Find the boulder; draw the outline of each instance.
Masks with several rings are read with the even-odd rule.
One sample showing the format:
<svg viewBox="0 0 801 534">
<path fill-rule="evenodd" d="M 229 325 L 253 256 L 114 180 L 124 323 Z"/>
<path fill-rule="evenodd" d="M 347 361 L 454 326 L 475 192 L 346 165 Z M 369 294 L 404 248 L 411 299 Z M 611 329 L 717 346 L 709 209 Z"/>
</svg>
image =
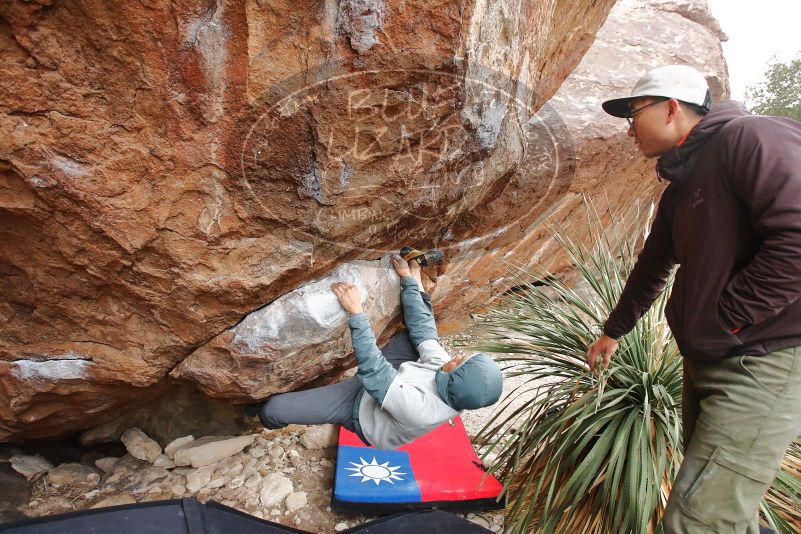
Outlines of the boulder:
<svg viewBox="0 0 801 534">
<path fill-rule="evenodd" d="M 231 437 L 209 436 L 198 439 L 176 450 L 174 456 L 174 463 L 179 466 L 185 466 L 190 465 L 196 468 L 209 465 L 231 456 L 241 451 L 255 440 L 256 435 L 246 435 Z"/>
<path fill-rule="evenodd" d="M 549 224 L 562 229 L 576 228 L 576 239 L 590 245 L 590 234 L 586 230 L 585 199 L 589 199 L 600 214 L 609 211 L 617 216 L 608 230 L 621 233 L 640 232 L 651 203 L 658 199 L 666 184 L 657 180 L 654 170 L 655 161 L 643 158 L 628 135 L 626 121 L 605 114 L 601 107 L 603 100 L 629 94 L 638 78 L 648 70 L 661 65 L 680 63 L 695 67 L 706 76 L 715 102 L 729 97 L 728 71 L 720 43 L 725 39 L 705 0 L 618 0 L 581 61 L 536 116 L 545 130 L 553 133 L 553 146 L 569 154 L 561 159 L 545 159 L 541 165 L 532 160 L 531 167 L 553 172 L 552 179 L 543 188 L 526 181 L 531 175 L 524 173 L 514 175 L 508 187 L 493 200 L 473 211 L 466 227 L 452 225 L 437 245 L 446 249 L 449 260 L 446 269 L 436 269 L 436 292 L 433 297 L 439 333 L 443 335 L 462 329 L 471 314 L 482 312 L 494 304 L 497 297 L 520 280 L 511 274 L 507 262 L 536 271 L 548 270 L 569 277 L 569 260 L 551 236 Z M 470 225 L 498 230 L 478 235 L 470 229 Z M 517 217 L 522 212 L 531 212 L 532 218 Z M 534 198 L 526 195 L 538 190 Z"/>
<path fill-rule="evenodd" d="M 447 262 L 424 270 L 442 335 L 458 330 L 513 284 L 505 262 L 564 274 L 570 263 L 550 237 L 546 221 L 560 227 L 579 227 L 585 197 L 621 215 L 618 232 L 629 232 L 663 187 L 626 137 L 624 123 L 602 113 L 601 100 L 627 92 L 644 70 L 665 63 L 688 63 L 704 71 L 717 101 L 729 93 L 720 41 L 725 39 L 703 0 L 615 0 L 559 2 L 406 3 L 394 0 L 365 15 L 355 3 L 287 5 L 234 0 L 213 11 L 194 4 L 117 2 L 101 12 L 39 2 L 0 3 L 2 60 L 0 136 L 0 293 L 0 391 L 9 402 L 0 407 L 0 441 L 65 435 L 89 429 L 84 441 L 116 439 L 133 422 L 163 443 L 185 434 L 208 435 L 216 424 L 245 425 L 239 414 L 226 418 L 225 403 L 261 401 L 273 394 L 331 382 L 354 363 L 345 317 L 328 288 L 332 281 L 351 280 L 364 290 L 364 305 L 380 343 L 399 329 L 397 283 L 385 254 L 406 244 L 444 249 Z M 208 418 L 183 416 L 162 398 L 187 386 L 217 400 Z M 237 434 L 240 430 L 220 426 L 214 433 Z"/>
<path fill-rule="evenodd" d="M 548 178 L 515 179 L 518 168 L 528 172 L 523 128 L 575 68 L 615 0 L 414 3 L 392 0 L 374 6 L 352 2 L 302 4 L 232 0 L 224 3 L 112 2 L 99 11 L 86 0 L 74 4 L 58 2 L 0 2 L 0 40 L 2 44 L 0 136 L 0 337 L 0 390 L 9 403 L 0 410 L 0 441 L 66 435 L 99 426 L 150 403 L 177 384 L 169 376 L 180 376 L 212 396 L 242 403 L 334 376 L 348 365 L 346 329 L 336 316 L 318 318 L 324 338 L 317 344 L 270 348 L 271 331 L 260 332 L 263 316 L 246 335 L 235 327 L 246 317 L 295 290 L 326 278 L 349 260 L 371 261 L 410 242 L 424 246 L 490 235 L 506 223 L 473 215 L 511 187 L 533 212 L 519 223 L 526 226 L 562 198 L 563 190 L 548 190 Z M 388 325 L 396 311 L 371 315 L 378 329 Z M 392 297 L 388 291 L 368 296 L 373 300 Z M 278 337 L 298 340 L 291 328 Z M 330 294 L 320 307 L 331 310 Z"/>
</svg>

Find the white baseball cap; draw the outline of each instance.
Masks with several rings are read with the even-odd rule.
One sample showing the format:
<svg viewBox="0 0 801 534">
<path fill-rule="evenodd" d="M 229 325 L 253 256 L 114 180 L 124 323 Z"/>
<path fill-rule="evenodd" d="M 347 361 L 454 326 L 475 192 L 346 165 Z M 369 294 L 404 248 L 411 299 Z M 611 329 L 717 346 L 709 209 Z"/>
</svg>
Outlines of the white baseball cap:
<svg viewBox="0 0 801 534">
<path fill-rule="evenodd" d="M 708 111 L 711 106 L 711 96 L 707 82 L 703 75 L 694 68 L 684 65 L 669 65 L 650 70 L 638 80 L 633 89 L 630 96 L 606 101 L 601 105 L 608 114 L 618 117 L 625 118 L 629 116 L 629 104 L 632 99 L 647 96 L 673 98 L 683 102 L 700 106 Z"/>
</svg>

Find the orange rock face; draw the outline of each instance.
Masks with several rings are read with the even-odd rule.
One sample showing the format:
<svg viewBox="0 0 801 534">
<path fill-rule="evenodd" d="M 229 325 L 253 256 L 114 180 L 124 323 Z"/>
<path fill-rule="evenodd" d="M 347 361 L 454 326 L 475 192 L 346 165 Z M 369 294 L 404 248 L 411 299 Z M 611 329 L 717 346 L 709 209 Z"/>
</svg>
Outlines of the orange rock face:
<svg viewBox="0 0 801 534">
<path fill-rule="evenodd" d="M 537 221 L 572 195 L 577 160 L 569 122 L 543 116 L 543 106 L 559 89 L 587 51 L 614 1 L 417 3 L 374 0 L 310 2 L 259 0 L 130 3 L 83 0 L 25 2 L 17 0 L 0 5 L 0 436 L 0 440 L 69 434 L 106 422 L 163 394 L 173 377 L 195 384 L 207 395 L 242 402 L 333 376 L 349 363 L 344 315 L 321 320 L 324 335 L 274 349 L 278 340 L 294 339 L 292 330 L 272 331 L 243 346 L 236 336 L 249 324 L 285 324 L 274 318 L 301 292 L 353 260 L 375 260 L 404 244 L 445 247 L 450 262 L 431 273 L 437 280 L 435 298 L 443 332 L 463 324 L 472 308 L 486 304 L 500 269 L 494 264 L 508 252 L 530 263 L 542 255 L 544 238 Z M 397 328 L 397 305 L 377 305 L 393 297 L 392 277 L 383 273 L 364 287 L 375 326 L 385 337 Z M 248 319 L 262 309 L 269 320 Z"/>
</svg>

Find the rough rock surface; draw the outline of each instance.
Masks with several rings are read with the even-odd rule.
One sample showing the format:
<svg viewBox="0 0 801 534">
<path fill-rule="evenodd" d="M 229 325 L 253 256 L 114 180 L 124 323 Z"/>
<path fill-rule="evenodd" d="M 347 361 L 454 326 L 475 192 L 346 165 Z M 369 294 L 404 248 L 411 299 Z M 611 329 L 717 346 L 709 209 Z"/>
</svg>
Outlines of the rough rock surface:
<svg viewBox="0 0 801 534">
<path fill-rule="evenodd" d="M 489 206 L 509 187 L 521 190 L 515 216 L 531 205 L 529 192 L 544 198 L 526 219 L 535 219 L 562 193 L 547 195 L 536 172 L 519 179 L 515 173 L 525 161 L 523 123 L 550 98 L 581 59 L 614 0 L 564 2 L 514 1 L 451 3 L 367 2 L 283 2 L 279 0 L 207 0 L 185 3 L 9 1 L 0 6 L 0 218 L 0 440 L 64 435 L 96 426 L 163 395 L 169 372 L 196 383 L 209 395 L 242 400 L 301 385 L 344 364 L 340 352 L 270 351 L 261 343 L 239 344 L 234 330 L 243 317 L 354 258 L 369 260 L 411 241 L 422 246 L 442 240 L 475 238 L 499 228 L 506 217 L 473 216 L 478 206 Z M 203 359 L 218 352 L 229 354 L 218 373 Z M 264 385 L 247 375 L 264 376 Z"/>
<path fill-rule="evenodd" d="M 122 505 L 133 504 L 137 502 L 133 496 L 129 494 L 118 494 L 120 495 L 115 495 L 102 499 L 96 503 L 89 508 L 103 508 Z"/>
<path fill-rule="evenodd" d="M 274 393 L 290 390 L 317 379 L 322 372 L 341 369 L 349 365 L 351 346 L 347 315 L 330 289 L 331 284 L 338 281 L 347 281 L 359 286 L 365 311 L 371 318 L 372 327 L 378 334 L 400 311 L 399 279 L 390 265 L 388 255 L 379 261 L 355 261 L 338 266 L 332 273 L 280 297 L 268 305 L 250 314 L 233 328 L 224 332 L 182 361 L 170 374 L 175 378 L 193 380 L 206 394 L 240 400 L 263 399 Z"/>
<path fill-rule="evenodd" d="M 287 509 L 290 513 L 295 512 L 302 508 L 306 506 L 307 502 L 307 494 L 304 492 L 294 492 L 287 496 L 285 501 L 285 505 Z"/>
</svg>

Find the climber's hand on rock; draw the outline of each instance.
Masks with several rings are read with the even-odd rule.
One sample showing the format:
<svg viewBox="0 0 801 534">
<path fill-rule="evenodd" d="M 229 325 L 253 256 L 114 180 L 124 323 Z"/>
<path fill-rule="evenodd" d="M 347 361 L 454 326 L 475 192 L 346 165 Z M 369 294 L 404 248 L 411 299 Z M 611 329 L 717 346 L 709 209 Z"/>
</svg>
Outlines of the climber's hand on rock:
<svg viewBox="0 0 801 534">
<path fill-rule="evenodd" d="M 358 287 L 353 284 L 345 282 L 338 282 L 331 285 L 332 292 L 334 292 L 345 311 L 351 314 L 362 313 L 363 311 L 360 294 Z"/>
<path fill-rule="evenodd" d="M 391 262 L 398 276 L 402 278 L 408 276 L 412 276 L 412 274 L 408 262 L 398 255 L 393 255 L 391 258 Z"/>
</svg>

